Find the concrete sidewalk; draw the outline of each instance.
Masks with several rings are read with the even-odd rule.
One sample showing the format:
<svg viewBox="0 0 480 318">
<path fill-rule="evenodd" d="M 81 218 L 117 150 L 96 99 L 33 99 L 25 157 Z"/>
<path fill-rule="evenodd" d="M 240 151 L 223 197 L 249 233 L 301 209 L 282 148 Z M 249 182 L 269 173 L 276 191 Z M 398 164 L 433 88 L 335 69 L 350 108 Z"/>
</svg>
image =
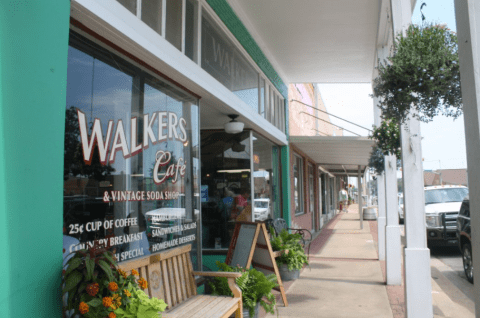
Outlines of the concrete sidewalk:
<svg viewBox="0 0 480 318">
<path fill-rule="evenodd" d="M 394 317 L 387 294 L 386 286 L 376 248 L 376 244 L 370 229 L 370 223 L 374 226 L 376 222 L 363 221 L 364 228 L 360 230 L 360 224 L 357 204 L 349 207 L 349 213 L 341 213 L 335 216 L 312 242 L 310 253 L 310 266 L 303 269 L 300 276 L 296 281 L 284 283 L 287 293 L 288 307 L 284 307 L 281 300 L 277 301 L 278 316 L 283 318 L 298 317 Z M 277 313 L 267 315 L 263 313 L 262 317 L 272 318 L 277 317 Z M 372 229 L 374 234 L 376 233 L 376 229 Z"/>
</svg>

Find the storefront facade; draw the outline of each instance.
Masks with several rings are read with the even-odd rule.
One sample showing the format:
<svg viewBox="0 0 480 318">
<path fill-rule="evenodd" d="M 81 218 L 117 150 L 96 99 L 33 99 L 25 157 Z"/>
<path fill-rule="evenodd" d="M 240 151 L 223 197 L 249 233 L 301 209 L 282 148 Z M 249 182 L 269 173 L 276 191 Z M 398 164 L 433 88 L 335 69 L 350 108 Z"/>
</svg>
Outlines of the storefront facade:
<svg viewBox="0 0 480 318">
<path fill-rule="evenodd" d="M 10 48 L 2 47 L 1 58 L 15 62 L 11 68 L 2 68 L 1 74 L 10 78 L 2 90 L 2 149 L 10 148 L 13 152 L 1 154 L 2 190 L 2 254 L 6 256 L 1 262 L 7 277 L 0 301 L 9 317 L 55 317 L 61 313 L 60 274 L 66 255 L 80 248 L 101 245 L 113 251 L 120 262 L 156 253 L 185 244 L 192 244 L 192 259 L 195 267 L 202 268 L 203 251 L 213 250 L 214 259 L 222 259 L 229 246 L 231 224 L 236 218 L 227 202 L 235 200 L 243 189 L 248 190 L 252 221 L 283 216 L 289 223 L 289 181 L 288 117 L 285 86 L 255 42 L 245 38 L 246 28 L 235 29 L 221 22 L 238 19 L 225 1 L 107 1 L 83 0 L 66 4 L 55 1 L 41 7 L 17 8 L 23 15 L 9 15 L 7 25 L 19 25 L 14 34 L 25 36 L 26 42 L 16 43 L 5 25 L 1 33 L 12 42 Z M 227 134 L 222 126 L 230 120 L 226 114 L 238 114 L 245 127 L 241 134 Z M 19 198 L 27 178 L 38 185 L 33 194 Z M 30 168 L 31 151 L 45 155 L 35 160 L 34 174 Z M 23 24 L 28 19 L 35 22 L 42 35 Z M 33 79 L 28 93 L 22 94 L 25 78 Z M 28 149 L 18 149 L 17 143 L 29 144 Z M 32 306 L 24 306 L 25 298 L 31 299 Z M 29 240 L 25 240 L 25 227 L 29 228 Z M 18 112 L 23 106 L 28 112 Z"/>
</svg>

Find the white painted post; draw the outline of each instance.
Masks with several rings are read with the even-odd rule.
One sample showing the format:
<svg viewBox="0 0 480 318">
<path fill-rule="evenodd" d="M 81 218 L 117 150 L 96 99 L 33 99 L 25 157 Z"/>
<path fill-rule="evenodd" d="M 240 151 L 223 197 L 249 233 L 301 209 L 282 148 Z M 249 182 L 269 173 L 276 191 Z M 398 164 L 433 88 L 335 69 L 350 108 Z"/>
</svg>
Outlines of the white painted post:
<svg viewBox="0 0 480 318">
<path fill-rule="evenodd" d="M 401 250 L 400 227 L 398 223 L 398 210 L 397 171 L 396 158 L 393 154 L 385 157 L 385 181 L 386 203 L 386 228 L 385 232 L 386 238 L 386 275 L 387 285 L 401 285 Z"/>
<path fill-rule="evenodd" d="M 480 315 L 480 265 L 480 234 L 480 188 L 480 167 L 478 164 L 480 156 L 480 68 L 480 23 L 480 1 L 467 0 L 455 0 L 455 6 L 459 53 L 459 60 L 461 77 L 463 105 L 465 128 L 469 193 L 472 236 L 472 248 L 474 267 L 474 288 L 475 308 L 476 316 Z"/>
<path fill-rule="evenodd" d="M 360 229 L 363 229 L 363 209 L 362 184 L 362 180 L 361 167 L 359 164 L 358 169 L 358 205 L 360 221 Z"/>
<path fill-rule="evenodd" d="M 405 235 L 406 239 L 405 256 L 405 292 L 407 317 L 433 317 L 430 260 L 430 252 L 427 247 L 426 238 L 424 184 L 421 144 L 420 124 L 418 120 L 409 117 L 408 126 L 402 125 L 401 136 L 402 134 L 402 155 L 404 198 L 405 224 Z"/>
<path fill-rule="evenodd" d="M 424 209 L 425 204 L 423 184 L 423 172 L 421 148 L 420 123 L 411 114 L 401 128 L 401 138 L 404 194 L 405 230 L 406 244 L 404 261 L 405 273 L 405 285 L 406 317 L 433 317 L 433 313 L 431 289 L 430 252 L 426 245 L 426 233 Z M 411 22 L 412 9 L 410 0 L 392 0 L 392 16 L 394 35 L 405 31 Z"/>
<path fill-rule="evenodd" d="M 378 216 L 377 220 L 378 234 L 378 248 L 379 260 L 385 260 L 386 248 L 386 205 L 385 182 L 385 172 L 380 173 L 382 174 L 377 175 L 377 192 Z M 374 98 L 374 122 L 375 126 L 379 127 L 381 123 L 381 109 L 377 106 L 379 102 L 378 98 Z M 377 55 L 380 60 L 380 63 L 384 61 L 388 54 L 388 47 L 382 47 L 377 50 Z M 377 70 L 374 75 L 377 76 Z"/>
</svg>

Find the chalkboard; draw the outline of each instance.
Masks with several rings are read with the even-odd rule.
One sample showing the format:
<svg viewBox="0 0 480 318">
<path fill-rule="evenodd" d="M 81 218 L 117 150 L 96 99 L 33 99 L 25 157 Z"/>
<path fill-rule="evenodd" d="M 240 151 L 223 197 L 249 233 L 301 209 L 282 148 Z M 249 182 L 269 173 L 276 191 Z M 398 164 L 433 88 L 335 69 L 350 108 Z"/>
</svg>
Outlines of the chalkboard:
<svg viewBox="0 0 480 318">
<path fill-rule="evenodd" d="M 257 232 L 257 225 L 255 224 L 239 223 L 240 225 L 237 237 L 236 235 L 235 245 L 233 248 L 233 254 L 229 263 L 233 266 L 238 266 L 246 268 L 248 263 L 251 251 Z"/>
<path fill-rule="evenodd" d="M 236 222 L 234 231 L 225 263 L 233 267 L 238 266 L 245 268 L 249 268 L 251 266 L 267 275 L 272 273 L 276 275 L 284 305 L 288 306 L 286 295 L 278 270 L 275 259 L 278 252 L 273 252 L 266 227 L 264 223 L 240 222 Z"/>
</svg>

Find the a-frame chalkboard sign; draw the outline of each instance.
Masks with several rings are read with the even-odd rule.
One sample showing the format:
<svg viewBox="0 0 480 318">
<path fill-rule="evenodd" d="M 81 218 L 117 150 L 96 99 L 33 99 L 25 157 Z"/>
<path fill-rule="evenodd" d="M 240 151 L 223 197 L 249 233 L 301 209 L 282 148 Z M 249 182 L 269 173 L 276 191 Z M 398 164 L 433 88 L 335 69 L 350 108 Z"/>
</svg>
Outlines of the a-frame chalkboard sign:
<svg viewBox="0 0 480 318">
<path fill-rule="evenodd" d="M 266 275 L 271 274 L 275 274 L 279 285 L 277 289 L 280 291 L 284 305 L 288 307 L 288 304 L 285 292 L 275 259 L 280 252 L 273 252 L 266 227 L 264 223 L 242 222 L 236 222 L 234 232 L 226 259 L 226 264 L 233 266 L 240 266 L 246 268 L 252 266 Z"/>
</svg>

